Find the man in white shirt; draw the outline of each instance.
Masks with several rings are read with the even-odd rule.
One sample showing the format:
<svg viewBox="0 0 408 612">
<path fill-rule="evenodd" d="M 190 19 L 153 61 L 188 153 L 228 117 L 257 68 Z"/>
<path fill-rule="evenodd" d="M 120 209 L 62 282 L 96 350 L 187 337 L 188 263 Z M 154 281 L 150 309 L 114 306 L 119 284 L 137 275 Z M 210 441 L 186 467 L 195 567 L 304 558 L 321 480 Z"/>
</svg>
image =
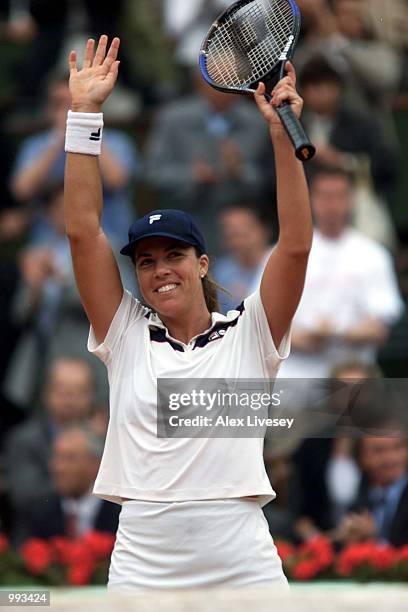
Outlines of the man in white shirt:
<svg viewBox="0 0 408 612">
<path fill-rule="evenodd" d="M 303 295 L 293 322 L 292 354 L 278 374 L 282 378 L 326 378 L 336 364 L 352 356 L 368 363 L 375 363 L 378 348 L 387 340 L 390 326 L 401 316 L 403 308 L 391 257 L 385 248 L 350 227 L 349 220 L 352 209 L 353 193 L 349 177 L 343 170 L 324 170 L 315 175 L 311 185 L 311 195 L 315 226 L 314 236 Z"/>
<path fill-rule="evenodd" d="M 166 33 L 178 41 L 178 45 L 176 53 L 177 60 L 185 65 L 192 65 L 196 63 L 197 51 L 211 23 L 221 11 L 225 9 L 232 2 L 229 0 L 164 0 L 163 5 L 163 25 Z"/>
</svg>

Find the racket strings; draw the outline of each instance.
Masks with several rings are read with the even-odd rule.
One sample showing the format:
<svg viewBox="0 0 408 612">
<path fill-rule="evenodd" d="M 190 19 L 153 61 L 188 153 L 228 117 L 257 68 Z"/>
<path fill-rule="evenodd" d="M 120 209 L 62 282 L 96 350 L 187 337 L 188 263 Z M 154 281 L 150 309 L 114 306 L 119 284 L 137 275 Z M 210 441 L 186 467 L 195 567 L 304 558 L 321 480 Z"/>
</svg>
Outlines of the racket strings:
<svg viewBox="0 0 408 612">
<path fill-rule="evenodd" d="M 258 0 L 236 10 L 216 29 L 207 49 L 206 57 L 208 74 L 215 83 L 229 87 L 237 87 L 257 81 L 274 67 L 278 62 L 288 42 L 289 37 L 293 31 L 294 17 L 290 4 L 285 0 Z"/>
<path fill-rule="evenodd" d="M 230 80 L 231 76 L 234 80 L 234 84 L 240 84 L 242 80 L 242 75 L 253 71 L 253 66 L 248 60 L 248 52 L 257 42 L 257 37 L 254 25 L 259 21 L 264 21 L 264 16 L 259 6 L 255 3 L 249 6 L 240 9 L 231 15 L 217 31 L 211 44 L 207 61 L 211 63 L 221 79 L 226 83 L 224 79 Z"/>
</svg>

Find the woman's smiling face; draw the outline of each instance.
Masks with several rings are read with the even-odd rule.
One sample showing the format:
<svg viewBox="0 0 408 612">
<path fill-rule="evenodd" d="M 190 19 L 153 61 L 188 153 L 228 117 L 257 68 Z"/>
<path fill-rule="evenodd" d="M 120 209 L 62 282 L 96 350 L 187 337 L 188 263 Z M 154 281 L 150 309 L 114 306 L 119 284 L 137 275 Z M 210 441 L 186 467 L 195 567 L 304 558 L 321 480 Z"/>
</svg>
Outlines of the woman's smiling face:
<svg viewBox="0 0 408 612">
<path fill-rule="evenodd" d="M 152 237 L 141 240 L 136 246 L 135 257 L 136 274 L 142 296 L 146 303 L 160 315 L 167 317 L 175 317 L 189 311 L 196 304 L 203 299 L 203 291 L 201 279 L 208 272 L 208 258 L 205 254 L 198 258 L 194 247 L 182 242 L 166 237 Z"/>
</svg>

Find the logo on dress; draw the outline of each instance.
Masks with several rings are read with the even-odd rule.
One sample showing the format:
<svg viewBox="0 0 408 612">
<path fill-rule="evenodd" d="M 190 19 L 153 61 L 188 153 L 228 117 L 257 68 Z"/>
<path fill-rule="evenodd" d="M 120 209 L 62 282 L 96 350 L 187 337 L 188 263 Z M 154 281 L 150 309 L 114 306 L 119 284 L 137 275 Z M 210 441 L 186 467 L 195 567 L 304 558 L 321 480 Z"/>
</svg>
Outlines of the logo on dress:
<svg viewBox="0 0 408 612">
<path fill-rule="evenodd" d="M 101 139 L 101 128 L 100 128 L 95 132 L 91 132 L 91 136 L 90 136 L 89 140 L 99 142 Z"/>
<path fill-rule="evenodd" d="M 162 217 L 161 213 L 160 215 L 153 215 L 149 217 L 149 223 L 152 224 L 156 221 L 159 221 Z"/>
<path fill-rule="evenodd" d="M 212 333 L 209 337 L 209 341 L 212 341 L 220 338 L 224 336 L 226 332 L 226 330 L 225 329 L 221 329 L 217 331 Z"/>
</svg>

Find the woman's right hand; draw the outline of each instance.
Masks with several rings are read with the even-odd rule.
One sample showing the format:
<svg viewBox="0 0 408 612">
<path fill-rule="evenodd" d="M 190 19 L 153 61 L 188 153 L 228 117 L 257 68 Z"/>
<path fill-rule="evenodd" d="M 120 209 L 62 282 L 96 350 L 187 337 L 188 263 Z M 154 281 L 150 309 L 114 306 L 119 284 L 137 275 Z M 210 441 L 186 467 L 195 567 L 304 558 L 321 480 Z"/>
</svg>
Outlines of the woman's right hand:
<svg viewBox="0 0 408 612">
<path fill-rule="evenodd" d="M 117 59 L 118 50 L 120 45 L 120 39 L 116 37 L 113 40 L 107 53 L 108 36 L 102 35 L 99 40 L 98 46 L 94 56 L 95 41 L 92 39 L 87 40 L 82 69 L 78 70 L 77 63 L 77 55 L 76 51 L 71 51 L 69 58 L 70 77 L 69 84 L 72 99 L 71 110 L 78 112 L 100 112 L 102 105 L 112 91 L 118 76 L 119 61 Z"/>
</svg>

